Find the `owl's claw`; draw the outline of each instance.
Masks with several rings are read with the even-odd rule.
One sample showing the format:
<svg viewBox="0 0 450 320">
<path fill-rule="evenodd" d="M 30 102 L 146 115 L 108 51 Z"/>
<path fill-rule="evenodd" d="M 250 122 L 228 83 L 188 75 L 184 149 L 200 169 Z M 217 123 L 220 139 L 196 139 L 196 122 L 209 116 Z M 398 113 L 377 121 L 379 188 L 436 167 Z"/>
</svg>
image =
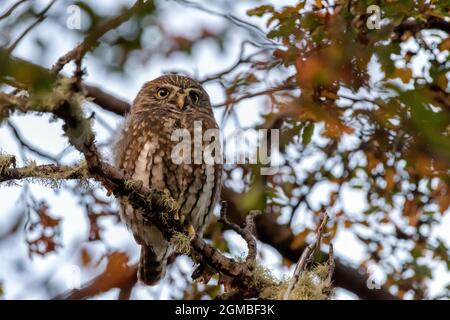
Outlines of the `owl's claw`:
<svg viewBox="0 0 450 320">
<path fill-rule="evenodd" d="M 188 234 L 189 239 L 192 240 L 193 240 L 196 234 L 194 227 L 193 228 L 192 224 L 189 224 L 187 228 Z"/>
</svg>

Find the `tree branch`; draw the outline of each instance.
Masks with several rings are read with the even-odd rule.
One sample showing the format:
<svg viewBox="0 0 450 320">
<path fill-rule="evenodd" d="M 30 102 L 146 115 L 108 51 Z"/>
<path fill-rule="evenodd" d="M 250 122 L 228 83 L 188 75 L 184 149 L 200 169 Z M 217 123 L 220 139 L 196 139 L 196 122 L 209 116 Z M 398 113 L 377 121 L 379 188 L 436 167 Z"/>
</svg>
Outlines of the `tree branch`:
<svg viewBox="0 0 450 320">
<path fill-rule="evenodd" d="M 24 30 L 21 34 L 7 49 L 8 53 L 11 53 L 17 46 L 20 42 L 30 31 L 44 20 L 46 16 L 46 14 L 54 4 L 57 0 L 52 0 L 41 12 L 37 14 L 37 19 L 28 27 Z"/>
<path fill-rule="evenodd" d="M 118 27 L 128 20 L 134 15 L 140 12 L 147 7 L 152 9 L 154 5 L 153 1 L 137 0 L 134 5 L 119 15 L 106 21 L 96 28 L 77 46 L 58 59 L 58 60 L 54 65 L 51 70 L 54 74 L 59 73 L 66 64 L 73 60 L 78 58 L 82 58 L 85 54 L 94 48 L 98 46 L 99 42 L 98 43 L 99 38 L 100 38 L 108 32 Z"/>
<path fill-rule="evenodd" d="M 84 84 L 83 87 L 86 92 L 87 97 L 92 98 L 92 101 L 103 109 L 114 113 L 118 115 L 123 116 L 129 112 L 130 108 L 130 104 L 127 102 L 117 98 L 99 89 L 98 87 Z"/>
<path fill-rule="evenodd" d="M 0 16 L 0 20 L 1 20 L 10 16 L 16 8 L 20 6 L 21 4 L 26 2 L 28 0 L 21 0 L 15 3 L 7 10 L 2 14 Z"/>
<path fill-rule="evenodd" d="M 34 153 L 43 158 L 45 158 L 56 163 L 58 162 L 58 158 L 32 145 L 28 142 L 25 139 L 20 133 L 18 128 L 14 125 L 12 121 L 7 121 L 7 124 L 11 130 L 14 136 L 21 146 Z"/>
<path fill-rule="evenodd" d="M 293 276 L 289 282 L 288 287 L 284 295 L 283 300 L 288 300 L 294 287 L 298 280 L 300 275 L 306 268 L 307 264 L 312 262 L 315 251 L 320 248 L 321 238 L 322 238 L 324 229 L 328 221 L 328 215 L 325 214 L 324 218 L 323 218 L 319 227 L 316 234 L 316 239 L 313 243 L 309 245 L 304 249 L 296 266 Z"/>
<path fill-rule="evenodd" d="M 88 173 L 85 164 L 79 164 L 75 166 L 60 166 L 52 164 L 44 165 L 37 165 L 33 164 L 19 168 L 15 168 L 11 161 L 10 165 L 3 167 L 3 170 L 0 170 L 0 183 L 14 180 L 29 179 L 41 179 L 60 180 L 83 179 L 88 179 Z"/>
<path fill-rule="evenodd" d="M 414 34 L 422 30 L 427 29 L 435 29 L 443 31 L 450 35 L 450 22 L 443 19 L 440 19 L 436 17 L 430 17 L 424 21 L 411 18 L 405 20 L 393 29 L 396 34 L 397 32 L 399 39 L 403 34 L 404 32 L 409 31 Z"/>
</svg>

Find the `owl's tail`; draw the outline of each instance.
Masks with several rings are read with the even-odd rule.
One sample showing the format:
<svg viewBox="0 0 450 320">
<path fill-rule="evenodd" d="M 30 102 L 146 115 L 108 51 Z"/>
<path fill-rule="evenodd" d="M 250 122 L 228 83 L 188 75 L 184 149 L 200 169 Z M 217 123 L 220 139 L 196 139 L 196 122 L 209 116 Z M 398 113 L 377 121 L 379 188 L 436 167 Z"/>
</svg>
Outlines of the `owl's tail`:
<svg viewBox="0 0 450 320">
<path fill-rule="evenodd" d="M 167 262 L 167 258 L 159 259 L 151 247 L 143 245 L 141 247 L 141 253 L 139 265 L 138 270 L 138 278 L 143 282 L 148 285 L 153 285 L 157 284 L 160 279 L 164 276 L 166 270 Z"/>
</svg>

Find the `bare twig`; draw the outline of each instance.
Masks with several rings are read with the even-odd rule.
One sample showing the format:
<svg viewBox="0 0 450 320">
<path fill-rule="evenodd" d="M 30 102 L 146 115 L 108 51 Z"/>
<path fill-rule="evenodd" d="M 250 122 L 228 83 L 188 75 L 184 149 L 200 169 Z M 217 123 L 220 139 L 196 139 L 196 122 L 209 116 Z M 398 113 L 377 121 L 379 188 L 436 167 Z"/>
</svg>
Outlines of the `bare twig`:
<svg viewBox="0 0 450 320">
<path fill-rule="evenodd" d="M 306 269 L 306 265 L 312 261 L 315 252 L 317 248 L 320 248 L 320 244 L 324 229 L 328 221 L 328 215 L 325 214 L 318 229 L 316 233 L 316 240 L 311 244 L 307 246 L 300 257 L 295 269 L 293 276 L 290 281 L 287 289 L 284 295 L 283 299 L 288 300 L 293 289 L 297 282 L 299 278 L 301 273 Z"/>
<path fill-rule="evenodd" d="M 334 248 L 332 243 L 329 244 L 328 260 L 327 265 L 328 263 L 328 272 L 326 281 L 329 283 L 332 283 L 332 278 L 334 274 L 335 268 L 334 252 Z"/>
<path fill-rule="evenodd" d="M 250 212 L 250 214 L 246 217 L 246 221 L 244 229 L 238 226 L 238 225 L 229 221 L 226 216 L 227 207 L 227 203 L 224 201 L 222 201 L 222 205 L 220 213 L 220 217 L 219 221 L 237 233 L 246 241 L 248 249 L 248 253 L 245 261 L 247 265 L 250 269 L 253 268 L 256 260 L 257 250 L 257 245 L 255 237 L 254 238 L 255 228 L 254 219 L 259 212 L 255 210 Z"/>
<path fill-rule="evenodd" d="M 13 13 L 13 11 L 23 3 L 24 3 L 28 0 L 21 0 L 15 3 L 7 10 L 1 15 L 0 16 L 0 20 L 1 20 L 8 17 L 9 16 Z"/>
<path fill-rule="evenodd" d="M 266 32 L 257 26 L 228 13 L 223 13 L 207 8 L 198 2 L 187 0 L 176 0 L 176 2 L 184 5 L 207 13 L 213 15 L 221 17 L 229 21 L 233 24 L 240 28 L 242 28 L 248 32 L 252 40 L 257 41 L 253 44 L 260 47 L 268 47 L 275 48 L 281 45 L 271 39 L 267 39 Z"/>
<path fill-rule="evenodd" d="M 241 45 L 240 52 L 237 60 L 229 67 L 215 74 L 208 76 L 201 80 L 199 82 L 203 84 L 209 82 L 220 79 L 224 76 L 230 73 L 239 67 L 243 64 L 250 63 L 254 57 L 260 54 L 265 51 L 267 50 L 265 49 L 259 50 L 249 55 L 245 58 L 244 57 L 246 45 L 250 43 L 247 41 L 243 41 Z"/>
<path fill-rule="evenodd" d="M 21 35 L 17 38 L 15 42 L 8 47 L 7 52 L 10 53 L 15 49 L 20 42 L 33 28 L 44 20 L 46 14 L 56 1 L 57 0 L 52 0 L 39 14 L 38 12 L 37 18 L 30 26 L 23 31 Z"/>
<path fill-rule="evenodd" d="M 284 84 L 273 88 L 265 89 L 251 93 L 248 93 L 236 98 L 230 99 L 222 103 L 212 106 L 216 108 L 224 107 L 236 104 L 244 100 L 260 96 L 267 95 L 271 95 L 278 92 L 296 89 L 297 88 L 295 85 L 291 84 Z"/>
<path fill-rule="evenodd" d="M 25 139 L 21 134 L 18 129 L 13 123 L 10 119 L 7 123 L 7 124 L 11 130 L 14 136 L 21 146 L 34 153 L 41 157 L 45 158 L 56 163 L 58 163 L 58 159 L 54 156 L 34 146 L 33 146 L 28 142 Z"/>
<path fill-rule="evenodd" d="M 134 5 L 119 15 L 106 21 L 97 28 L 92 32 L 77 46 L 58 59 L 58 60 L 53 66 L 51 70 L 55 74 L 62 70 L 65 65 L 78 57 L 82 58 L 86 53 L 94 48 L 98 45 L 98 40 L 105 34 L 111 30 L 117 28 L 122 24 L 127 21 L 134 15 L 140 12 L 147 6 L 153 6 L 152 1 L 137 0 Z"/>
</svg>

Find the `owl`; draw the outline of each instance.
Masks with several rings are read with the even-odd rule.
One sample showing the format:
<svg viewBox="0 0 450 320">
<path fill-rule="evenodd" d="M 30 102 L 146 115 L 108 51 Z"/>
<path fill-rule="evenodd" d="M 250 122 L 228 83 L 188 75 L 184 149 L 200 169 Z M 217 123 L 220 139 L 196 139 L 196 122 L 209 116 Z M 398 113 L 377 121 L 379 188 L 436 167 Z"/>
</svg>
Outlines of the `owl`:
<svg viewBox="0 0 450 320">
<path fill-rule="evenodd" d="M 188 77 L 177 75 L 165 75 L 144 84 L 135 99 L 115 144 L 114 155 L 116 167 L 133 179 L 142 181 L 144 186 L 166 192 L 177 201 L 180 216 L 187 221 L 196 234 L 201 237 L 205 228 L 208 224 L 220 193 L 222 182 L 222 166 L 220 161 L 200 161 L 192 158 L 203 152 L 205 147 L 197 142 L 202 142 L 202 137 L 198 138 L 199 124 L 202 132 L 212 129 L 219 130 L 215 120 L 208 95 L 199 82 Z M 142 247 L 137 277 L 146 284 L 153 285 L 163 278 L 166 270 L 168 258 L 174 251 L 174 246 L 164 238 L 158 228 L 143 218 L 142 214 L 124 201 L 120 205 L 120 216 L 131 231 L 136 241 Z M 191 136 L 186 140 L 174 139 L 174 132 L 182 132 L 182 137 Z M 175 151 L 181 144 L 190 148 L 181 148 L 184 153 L 179 157 Z M 218 160 L 217 153 L 221 153 L 220 148 L 215 148 L 213 156 Z"/>
</svg>

